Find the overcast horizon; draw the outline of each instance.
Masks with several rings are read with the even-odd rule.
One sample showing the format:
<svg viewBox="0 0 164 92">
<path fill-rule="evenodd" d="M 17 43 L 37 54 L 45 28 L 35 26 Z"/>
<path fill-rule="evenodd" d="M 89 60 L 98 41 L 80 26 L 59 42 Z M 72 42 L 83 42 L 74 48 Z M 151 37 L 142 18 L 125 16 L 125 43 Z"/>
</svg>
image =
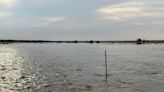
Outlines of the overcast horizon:
<svg viewBox="0 0 164 92">
<path fill-rule="evenodd" d="M 164 0 L 0 0 L 0 39 L 8 39 L 31 40 L 134 40 L 138 38 L 149 40 L 156 39 L 154 40 L 160 39 L 164 39 Z"/>
</svg>

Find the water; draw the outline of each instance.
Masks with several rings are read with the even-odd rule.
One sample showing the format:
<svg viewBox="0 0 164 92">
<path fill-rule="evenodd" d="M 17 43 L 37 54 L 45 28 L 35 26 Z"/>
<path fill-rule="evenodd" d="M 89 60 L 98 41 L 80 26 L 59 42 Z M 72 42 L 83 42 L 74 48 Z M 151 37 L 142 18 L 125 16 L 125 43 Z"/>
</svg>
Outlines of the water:
<svg viewBox="0 0 164 92">
<path fill-rule="evenodd" d="M 164 92 L 164 44 L 155 45 L 155 44 L 144 45 L 126 44 L 54 44 L 32 44 L 21 43 L 17 44 L 0 45 L 0 92 Z M 105 80 L 105 62 L 104 51 L 107 50 L 108 68 L 108 74 L 107 83 Z"/>
</svg>

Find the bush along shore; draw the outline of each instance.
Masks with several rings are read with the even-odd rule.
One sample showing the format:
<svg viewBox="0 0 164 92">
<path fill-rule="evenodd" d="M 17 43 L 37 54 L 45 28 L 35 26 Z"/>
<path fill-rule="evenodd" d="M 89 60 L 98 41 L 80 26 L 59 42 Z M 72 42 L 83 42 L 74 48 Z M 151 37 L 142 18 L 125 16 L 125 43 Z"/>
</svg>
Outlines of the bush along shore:
<svg viewBox="0 0 164 92">
<path fill-rule="evenodd" d="M 0 44 L 4 44 L 15 43 L 131 43 L 140 44 L 155 43 L 164 43 L 164 40 L 148 40 L 136 39 L 138 40 L 133 40 L 119 41 L 115 41 L 101 40 L 102 41 L 95 40 L 81 41 L 76 40 L 72 41 L 53 41 L 39 40 L 0 40 Z"/>
</svg>

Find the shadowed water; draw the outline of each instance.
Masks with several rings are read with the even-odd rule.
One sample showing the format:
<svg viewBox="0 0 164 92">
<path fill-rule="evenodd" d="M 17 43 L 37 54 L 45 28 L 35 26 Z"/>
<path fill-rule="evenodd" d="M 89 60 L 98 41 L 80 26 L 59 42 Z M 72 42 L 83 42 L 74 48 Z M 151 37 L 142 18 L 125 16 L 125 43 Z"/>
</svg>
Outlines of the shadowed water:
<svg viewBox="0 0 164 92">
<path fill-rule="evenodd" d="M 23 43 L 15 44 L 0 45 L 0 92 L 163 92 L 164 90 L 164 54 L 164 44 L 157 45 L 153 44 L 147 45 L 123 44 L 51 44 L 35 44 L 31 43 L 27 44 Z M 108 70 L 108 78 L 106 83 L 105 81 L 105 70 L 104 51 L 107 50 Z"/>
</svg>

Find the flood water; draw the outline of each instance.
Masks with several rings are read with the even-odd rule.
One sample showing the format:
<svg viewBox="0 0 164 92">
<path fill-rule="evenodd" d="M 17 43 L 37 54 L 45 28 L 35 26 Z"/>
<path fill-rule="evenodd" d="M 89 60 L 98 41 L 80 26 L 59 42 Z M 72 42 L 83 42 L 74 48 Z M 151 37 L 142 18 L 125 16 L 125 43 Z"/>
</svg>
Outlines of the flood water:
<svg viewBox="0 0 164 92">
<path fill-rule="evenodd" d="M 26 43 L 16 43 L 14 44 L 10 44 L 0 45 L 0 92 L 164 92 L 164 44 L 149 44 L 145 45 L 125 44 L 64 44 L 50 43 L 46 44 Z M 104 51 L 107 50 L 108 72 L 108 77 L 106 82 L 105 80 L 105 61 Z"/>
</svg>

